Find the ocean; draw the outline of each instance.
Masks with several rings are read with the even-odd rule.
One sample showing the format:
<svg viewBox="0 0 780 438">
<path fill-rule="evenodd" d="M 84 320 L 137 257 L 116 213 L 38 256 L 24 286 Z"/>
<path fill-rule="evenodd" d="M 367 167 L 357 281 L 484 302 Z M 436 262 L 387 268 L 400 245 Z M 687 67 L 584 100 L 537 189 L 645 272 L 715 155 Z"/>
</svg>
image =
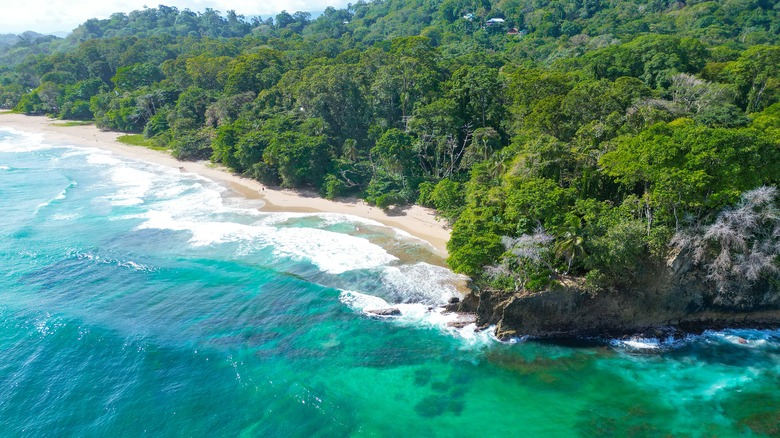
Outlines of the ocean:
<svg viewBox="0 0 780 438">
<path fill-rule="evenodd" d="M 446 326 L 453 317 L 440 311 L 450 297 L 461 295 L 463 278 L 449 271 L 426 243 L 372 221 L 344 215 L 261 212 L 261 201 L 247 200 L 207 179 L 174 169 L 127 159 L 97 149 L 47 142 L 43 135 L 1 129 L 0 142 L 0 437 L 70 436 L 427 437 L 780 436 L 780 330 L 727 330 L 679 339 L 593 340 L 572 345 L 525 340 L 503 343 L 471 326 L 458 330 Z M 393 306 L 403 311 L 398 318 L 371 317 L 364 311 Z"/>
</svg>

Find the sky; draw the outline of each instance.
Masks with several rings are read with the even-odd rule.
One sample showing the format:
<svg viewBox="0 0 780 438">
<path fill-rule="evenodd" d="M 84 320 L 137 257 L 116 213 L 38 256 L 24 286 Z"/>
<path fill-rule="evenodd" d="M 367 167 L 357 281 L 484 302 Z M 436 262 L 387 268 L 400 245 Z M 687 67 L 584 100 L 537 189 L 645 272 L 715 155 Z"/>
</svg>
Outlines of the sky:
<svg viewBox="0 0 780 438">
<path fill-rule="evenodd" d="M 329 6 L 341 8 L 346 6 L 349 0 L 69 0 L 0 0 L 0 34 L 11 33 L 19 33 L 28 30 L 44 33 L 68 32 L 90 18 L 107 18 L 114 12 L 128 12 L 148 6 L 156 8 L 159 3 L 182 9 L 188 8 L 196 12 L 209 8 L 224 12 L 231 9 L 246 16 L 261 15 L 264 19 L 285 10 L 291 13 L 297 11 L 320 12 Z"/>
</svg>

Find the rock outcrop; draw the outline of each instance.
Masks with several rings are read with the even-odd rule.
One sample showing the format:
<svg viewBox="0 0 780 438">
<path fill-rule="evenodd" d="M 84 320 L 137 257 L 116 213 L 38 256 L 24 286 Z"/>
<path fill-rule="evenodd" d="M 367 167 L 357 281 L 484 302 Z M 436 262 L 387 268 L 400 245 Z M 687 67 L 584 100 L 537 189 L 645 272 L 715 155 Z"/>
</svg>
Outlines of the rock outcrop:
<svg viewBox="0 0 780 438">
<path fill-rule="evenodd" d="M 391 317 L 402 316 L 400 309 L 391 307 L 392 308 L 387 308 L 370 310 L 366 310 L 366 313 L 373 316 Z"/>
<path fill-rule="evenodd" d="M 475 313 L 479 327 L 496 325 L 496 336 L 502 339 L 526 335 L 535 337 L 616 336 L 641 333 L 653 334 L 663 329 L 666 334 L 669 329 L 692 332 L 730 327 L 780 327 L 780 281 L 773 279 L 750 283 L 736 281 L 725 289 L 716 287 L 699 268 L 681 256 L 676 256 L 665 265 L 649 269 L 628 287 L 615 291 L 604 291 L 594 294 L 586 292 L 583 284 L 575 281 L 564 281 L 553 289 L 535 293 L 504 294 L 488 290 L 475 290 L 457 305 L 457 311 Z"/>
</svg>

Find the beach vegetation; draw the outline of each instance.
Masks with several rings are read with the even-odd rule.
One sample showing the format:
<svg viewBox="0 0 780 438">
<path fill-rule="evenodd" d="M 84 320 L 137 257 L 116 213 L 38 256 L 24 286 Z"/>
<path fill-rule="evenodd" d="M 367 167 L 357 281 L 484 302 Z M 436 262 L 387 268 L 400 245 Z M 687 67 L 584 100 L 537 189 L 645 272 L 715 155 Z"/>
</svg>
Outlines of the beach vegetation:
<svg viewBox="0 0 780 438">
<path fill-rule="evenodd" d="M 779 200 L 774 195 L 780 176 L 780 10 L 769 1 L 689 2 L 622 0 L 610 2 L 455 0 L 440 2 L 387 0 L 354 3 L 343 9 L 329 8 L 315 19 L 304 11 L 254 19 L 210 9 L 200 13 L 163 6 L 87 21 L 65 38 L 38 36 L 22 44 L 0 45 L 0 108 L 70 120 L 93 121 L 98 128 L 128 133 L 119 141 L 169 150 L 179 159 L 207 159 L 267 184 L 318 190 L 325 197 L 357 196 L 383 209 L 417 203 L 434 208 L 452 225 L 448 262 L 452 268 L 506 290 L 543 289 L 563 276 L 583 276 L 592 290 L 614 290 L 674 254 L 689 250 L 721 288 L 740 274 L 754 282 L 777 275 L 779 255 L 772 218 Z"/>
<path fill-rule="evenodd" d="M 127 134 L 123 135 L 120 135 L 117 139 L 118 142 L 134 146 L 139 146 L 155 150 L 161 150 L 163 151 L 168 150 L 167 146 L 158 144 L 145 138 L 140 134 Z M 77 123 L 73 125 L 65 125 L 68 126 L 79 126 L 80 124 L 89 123 L 87 122 L 67 122 L 70 123 Z"/>
</svg>

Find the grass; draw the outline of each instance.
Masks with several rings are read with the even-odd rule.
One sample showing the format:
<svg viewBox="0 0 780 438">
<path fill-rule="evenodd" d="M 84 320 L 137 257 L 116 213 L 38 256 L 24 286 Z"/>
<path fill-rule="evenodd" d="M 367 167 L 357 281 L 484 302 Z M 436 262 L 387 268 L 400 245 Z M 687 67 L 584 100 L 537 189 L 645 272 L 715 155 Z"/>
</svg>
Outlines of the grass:
<svg viewBox="0 0 780 438">
<path fill-rule="evenodd" d="M 69 127 L 76 126 L 84 126 L 91 125 L 94 123 L 90 121 L 65 121 L 67 122 L 59 123 L 55 123 L 52 125 L 57 126 Z"/>
<path fill-rule="evenodd" d="M 117 141 L 128 145 L 145 147 L 153 150 L 160 151 L 166 151 L 169 149 L 167 147 L 158 145 L 148 139 L 144 138 L 142 134 L 128 134 L 117 137 Z"/>
</svg>

